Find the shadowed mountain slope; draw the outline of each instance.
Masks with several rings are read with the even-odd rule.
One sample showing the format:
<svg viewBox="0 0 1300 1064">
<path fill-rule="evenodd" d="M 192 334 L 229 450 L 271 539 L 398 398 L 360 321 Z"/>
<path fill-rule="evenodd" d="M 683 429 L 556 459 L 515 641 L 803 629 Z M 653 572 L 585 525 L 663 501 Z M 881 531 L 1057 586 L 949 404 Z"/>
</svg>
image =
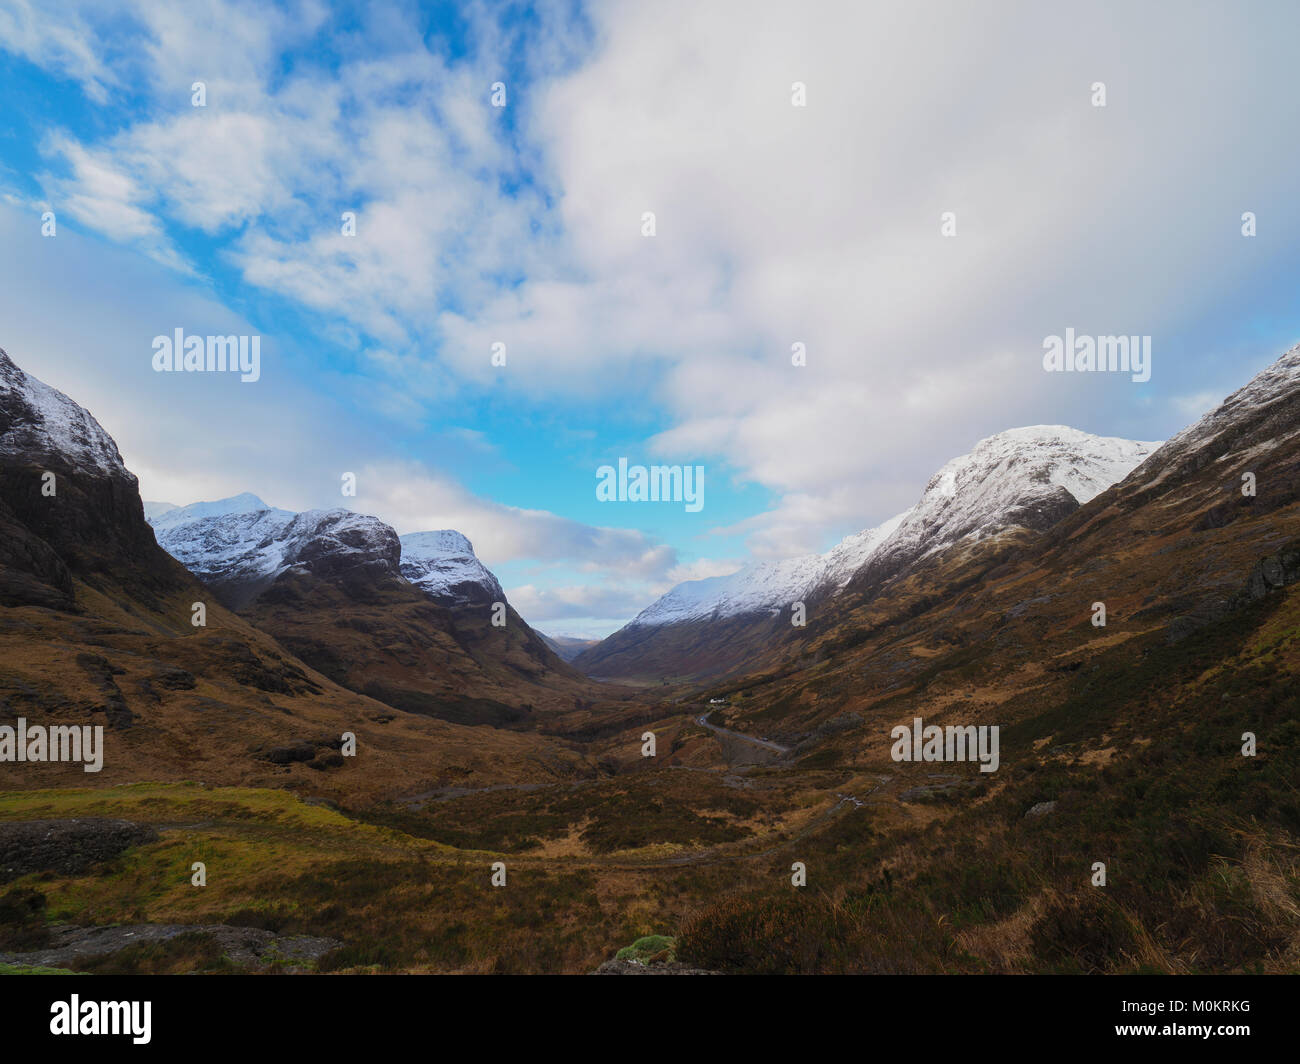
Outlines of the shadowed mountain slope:
<svg viewBox="0 0 1300 1064">
<path fill-rule="evenodd" d="M 107 433 L 71 399 L 31 378 L 0 353 L 0 724 L 99 725 L 106 727 L 104 766 L 100 774 L 84 773 L 81 764 L 0 763 L 0 786 L 101 785 L 138 779 L 202 778 L 208 782 L 290 786 L 362 796 L 482 778 L 546 778 L 572 770 L 576 757 L 546 740 L 462 727 L 404 712 L 340 686 L 250 620 L 231 612 L 158 544 L 144 514 L 136 483 Z M 511 670 L 542 672 L 534 658 L 494 654 L 490 640 L 503 630 L 453 625 L 448 613 L 391 571 L 391 585 L 359 577 L 371 563 L 365 551 L 360 566 L 339 565 L 327 553 L 309 557 L 316 571 L 296 573 L 280 584 L 266 617 L 356 601 L 349 580 L 375 599 L 341 628 L 330 619 L 298 615 L 277 626 L 312 650 L 311 625 L 347 632 L 357 654 L 386 660 L 406 652 L 365 633 L 365 610 L 374 609 L 375 622 L 402 625 L 410 642 L 435 659 L 438 683 L 451 693 L 459 679 L 513 701 L 492 703 L 525 713 L 514 697 L 536 676 L 515 681 Z M 356 759 L 337 755 L 345 730 L 359 738 Z M 514 616 L 504 638 L 524 642 L 526 627 Z M 475 645 L 498 673 L 489 677 L 466 648 Z M 206 627 L 192 625 L 194 604 L 206 604 Z"/>
</svg>

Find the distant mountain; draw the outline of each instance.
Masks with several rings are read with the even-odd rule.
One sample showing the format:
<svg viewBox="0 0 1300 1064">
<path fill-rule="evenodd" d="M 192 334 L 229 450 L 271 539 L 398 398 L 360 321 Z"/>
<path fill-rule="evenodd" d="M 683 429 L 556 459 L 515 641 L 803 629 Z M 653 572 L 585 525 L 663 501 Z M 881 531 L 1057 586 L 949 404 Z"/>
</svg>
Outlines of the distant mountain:
<svg viewBox="0 0 1300 1064">
<path fill-rule="evenodd" d="M 145 518 L 152 523 L 154 520 L 167 512 L 178 508 L 175 504 L 163 502 L 157 502 L 143 501 Z"/>
<path fill-rule="evenodd" d="M 728 576 L 680 584 L 639 614 L 631 623 L 573 661 L 576 666 L 592 676 L 672 679 L 718 675 L 752 666 L 759 656 L 793 637 L 791 606 L 800 601 L 809 609 L 851 587 L 859 591 L 900 575 L 910 564 L 963 540 L 974 540 L 1012 526 L 1041 532 L 1127 474 L 1153 452 L 1159 444 L 1095 436 L 1062 426 L 1036 426 L 1010 430 L 980 441 L 969 454 L 950 460 L 931 479 L 916 506 L 882 525 L 848 537 L 829 553 L 749 566 Z"/>
<path fill-rule="evenodd" d="M 342 509 L 295 512 L 271 507 L 255 495 L 247 494 L 160 511 L 153 521 L 159 543 L 211 588 L 223 604 L 239 611 L 336 682 L 401 708 L 463 723 L 524 724 L 536 707 L 570 707 L 584 684 L 510 606 L 497 578 L 478 560 L 468 539 L 452 529 L 400 536 L 380 519 Z M 501 603 L 500 625 L 493 623 L 496 603 Z"/>
<path fill-rule="evenodd" d="M 582 652 L 598 644 L 601 640 L 595 639 L 581 639 L 572 637 L 560 636 L 554 637 L 539 633 L 548 646 L 564 661 L 570 662 Z"/>
<path fill-rule="evenodd" d="M 849 536 L 825 555 L 811 554 L 784 561 L 759 563 L 745 567 L 733 574 L 682 583 L 637 615 L 628 627 L 654 627 L 699 620 L 714 620 L 749 615 L 776 615 L 789 610 L 792 603 L 808 599 L 820 590 L 837 591 L 845 585 L 872 554 L 894 531 L 906 517 L 904 512 L 879 527 Z"/>
<path fill-rule="evenodd" d="M 325 575 L 360 569 L 376 578 L 401 576 L 440 604 L 453 607 L 506 601 L 497 578 L 478 560 L 468 539 L 454 530 L 416 533 L 401 537 L 380 520 L 343 509 L 297 513 L 271 507 L 248 492 L 231 498 L 179 507 L 146 503 L 160 545 L 221 594 L 223 601 L 237 609 L 249 603 L 289 569 Z"/>
</svg>

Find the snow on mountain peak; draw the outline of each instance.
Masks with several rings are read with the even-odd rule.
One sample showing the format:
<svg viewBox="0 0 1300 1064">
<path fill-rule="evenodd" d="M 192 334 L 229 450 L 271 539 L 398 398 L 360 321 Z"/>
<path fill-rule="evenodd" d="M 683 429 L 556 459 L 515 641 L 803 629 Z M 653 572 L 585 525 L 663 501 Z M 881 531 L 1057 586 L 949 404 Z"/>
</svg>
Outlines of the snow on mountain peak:
<svg viewBox="0 0 1300 1064">
<path fill-rule="evenodd" d="M 1148 486 L 1157 485 L 1178 470 L 1189 455 L 1213 445 L 1220 436 L 1231 431 L 1234 426 L 1255 417 L 1273 415 L 1284 422 L 1275 426 L 1277 433 L 1266 440 L 1270 444 L 1297 431 L 1293 421 L 1286 423 L 1286 406 L 1274 405 L 1293 396 L 1300 385 L 1300 345 L 1296 345 L 1260 372 L 1244 386 L 1231 394 L 1217 407 L 1171 438 L 1157 453 L 1154 460 L 1156 471 Z"/>
<path fill-rule="evenodd" d="M 296 512 L 272 508 L 254 494 L 246 493 L 225 499 L 170 508 L 163 504 L 145 504 L 159 544 L 195 574 L 219 587 L 232 587 L 240 599 L 259 593 L 282 573 L 294 567 L 337 567 L 350 557 L 387 563 L 393 570 L 444 605 L 462 605 L 470 602 L 505 601 L 505 596 L 494 575 L 475 557 L 470 541 L 454 529 L 416 533 L 401 537 L 379 519 L 342 509 Z"/>
<path fill-rule="evenodd" d="M 179 507 L 163 503 L 145 502 L 146 515 L 156 529 L 174 525 L 185 524 L 205 518 L 273 510 L 266 503 L 252 493 L 243 493 L 229 498 L 208 502 L 199 502 Z M 279 514 L 289 516 L 291 511 L 275 510 Z"/>
<path fill-rule="evenodd" d="M 656 626 L 700 619 L 729 617 L 757 613 L 777 614 L 821 588 L 837 592 L 907 516 L 904 512 L 878 527 L 850 535 L 826 554 L 812 554 L 776 562 L 754 563 L 728 575 L 685 582 L 678 585 L 635 617 L 629 626 Z"/>
<path fill-rule="evenodd" d="M 969 453 L 948 461 L 931 479 L 917 504 L 886 542 L 873 553 L 870 566 L 876 574 L 888 575 L 918 559 L 970 536 L 980 537 L 1012 525 L 1042 530 L 1121 480 L 1160 446 L 1158 442 L 1135 441 L 1112 437 L 1100 437 L 1061 425 L 1037 425 L 1006 430 L 979 441 Z"/>
<path fill-rule="evenodd" d="M 497 579 L 475 556 L 472 545 L 465 536 L 453 529 L 409 534 L 401 537 L 401 573 L 408 581 L 444 604 L 461 605 L 472 602 L 505 601 L 505 596 Z"/>
<path fill-rule="evenodd" d="M 850 536 L 826 554 L 750 565 L 731 575 L 681 583 L 639 614 L 627 627 L 657 626 L 681 622 L 762 613 L 773 615 L 820 590 L 837 593 L 869 562 L 891 570 L 972 534 L 981 534 L 1013 524 L 1044 528 L 1068 510 L 1087 502 L 1127 475 L 1160 445 L 1155 443 L 1096 436 L 1065 426 L 1042 425 L 1012 429 L 983 439 L 967 454 L 951 460 L 933 475 L 916 506 L 876 528 Z"/>
<path fill-rule="evenodd" d="M 408 548 L 413 552 L 421 555 L 440 554 L 474 554 L 472 543 L 461 533 L 454 530 L 439 530 L 426 532 L 412 533 L 401 537 L 405 552 Z"/>
<path fill-rule="evenodd" d="M 168 512 L 173 511 L 179 508 L 173 503 L 144 500 L 143 505 L 145 518 L 152 524 L 155 519 Z"/>
<path fill-rule="evenodd" d="M 249 600 L 289 569 L 300 568 L 323 572 L 340 570 L 354 565 L 375 563 L 396 573 L 400 549 L 395 532 L 376 518 L 341 509 L 298 512 L 270 508 L 256 496 L 247 493 L 227 499 L 193 504 L 162 512 L 151 519 L 159 545 L 204 581 L 228 592 L 229 598 L 238 604 Z"/>
<path fill-rule="evenodd" d="M 50 459 L 61 459 L 76 470 L 135 479 L 125 468 L 116 444 L 89 412 L 62 393 L 24 372 L 0 348 L 0 456 L 17 458 L 39 464 Z"/>
<path fill-rule="evenodd" d="M 1160 441 L 1136 441 L 1113 437 L 1100 437 L 1062 425 L 1037 425 L 1007 430 L 979 441 L 969 454 L 954 459 L 945 465 L 931 482 L 943 481 L 934 488 L 938 494 L 950 498 L 971 486 L 973 477 L 983 484 L 991 481 L 1011 484 L 1041 481 L 1065 488 L 1081 506 L 1124 477 L 1160 445 Z"/>
</svg>

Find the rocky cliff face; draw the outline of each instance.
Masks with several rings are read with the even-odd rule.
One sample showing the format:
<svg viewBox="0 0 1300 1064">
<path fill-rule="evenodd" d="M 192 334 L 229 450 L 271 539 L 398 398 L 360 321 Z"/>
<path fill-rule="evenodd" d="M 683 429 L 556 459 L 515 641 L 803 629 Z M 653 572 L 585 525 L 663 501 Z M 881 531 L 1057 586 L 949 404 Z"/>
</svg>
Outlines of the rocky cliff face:
<svg viewBox="0 0 1300 1064">
<path fill-rule="evenodd" d="M 165 594 L 184 583 L 179 570 L 158 547 L 143 514 L 136 478 L 125 468 L 116 444 L 90 414 L 63 394 L 28 375 L 0 349 L 0 603 L 7 605 L 33 604 L 68 610 L 74 607 L 73 577 L 95 584 L 126 578 L 143 594 Z"/>
<path fill-rule="evenodd" d="M 125 469 L 116 444 L 89 412 L 58 391 L 33 378 L 17 367 L 4 351 L 0 349 L 0 460 L 14 461 L 104 477 L 124 477 L 136 481 Z"/>
</svg>

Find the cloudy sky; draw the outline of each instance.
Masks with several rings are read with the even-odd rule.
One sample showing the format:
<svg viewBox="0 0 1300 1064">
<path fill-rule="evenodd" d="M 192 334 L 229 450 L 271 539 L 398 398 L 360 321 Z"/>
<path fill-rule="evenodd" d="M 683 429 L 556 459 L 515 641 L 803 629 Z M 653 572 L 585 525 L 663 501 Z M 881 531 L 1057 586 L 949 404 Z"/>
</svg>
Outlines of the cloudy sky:
<svg viewBox="0 0 1300 1064">
<path fill-rule="evenodd" d="M 936 467 L 997 430 L 1047 422 L 1150 441 L 1174 433 L 1300 339 L 1299 95 L 1294 86 L 1295 3 L 901 3 L 750 0 L 416 4 L 0 0 L 0 344 L 19 365 L 86 405 L 116 439 L 146 498 L 182 504 L 250 491 L 285 509 L 350 505 L 407 532 L 453 526 L 469 536 L 525 618 L 552 634 L 605 635 L 679 580 L 730 572 L 745 562 L 818 551 L 911 505 Z M 152 339 L 180 327 L 190 334 L 259 334 L 264 356 L 259 382 L 152 371 Z M 1065 332 L 1152 336 L 1152 380 L 1044 373 L 1043 338 Z M 596 501 L 596 467 L 618 460 L 704 466 L 705 506 Z M 341 498 L 342 473 L 358 474 L 357 498 Z M 790 365 L 793 343 L 806 345 L 807 365 Z M 956 236 L 941 235 L 943 213 L 956 214 Z M 1256 215 L 1256 236 L 1242 236 L 1243 213 Z"/>
</svg>

